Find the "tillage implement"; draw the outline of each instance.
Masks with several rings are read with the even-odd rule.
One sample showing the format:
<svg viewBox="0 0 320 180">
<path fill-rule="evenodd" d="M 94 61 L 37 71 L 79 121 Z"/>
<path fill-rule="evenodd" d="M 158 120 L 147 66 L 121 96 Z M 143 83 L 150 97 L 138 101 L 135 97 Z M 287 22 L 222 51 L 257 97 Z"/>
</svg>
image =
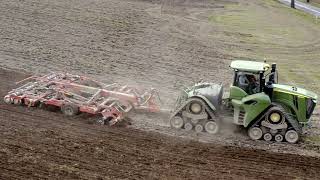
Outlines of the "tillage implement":
<svg viewBox="0 0 320 180">
<path fill-rule="evenodd" d="M 99 115 L 103 118 L 98 119 L 97 123 L 112 125 L 123 119 L 128 112 L 132 110 L 142 110 L 152 112 L 159 112 L 160 108 L 156 102 L 158 94 L 156 90 L 152 88 L 148 89 L 142 88 L 138 88 L 126 85 L 123 86 L 118 84 L 105 84 L 86 77 L 67 73 L 52 73 L 42 76 L 32 76 L 16 83 L 21 85 L 8 93 L 4 98 L 4 102 L 8 104 L 21 105 L 32 107 L 45 107 L 51 109 L 58 109 L 68 116 L 73 116 L 82 113 L 86 113 L 94 115 Z"/>
</svg>

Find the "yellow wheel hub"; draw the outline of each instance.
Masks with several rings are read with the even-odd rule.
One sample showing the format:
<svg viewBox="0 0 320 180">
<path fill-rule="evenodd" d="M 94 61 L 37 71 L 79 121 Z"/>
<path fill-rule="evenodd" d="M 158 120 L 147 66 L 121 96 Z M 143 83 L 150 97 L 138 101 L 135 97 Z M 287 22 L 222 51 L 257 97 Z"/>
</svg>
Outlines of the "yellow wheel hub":
<svg viewBox="0 0 320 180">
<path fill-rule="evenodd" d="M 275 123 L 279 122 L 281 118 L 281 115 L 278 113 L 272 113 L 270 116 L 270 120 Z"/>
</svg>

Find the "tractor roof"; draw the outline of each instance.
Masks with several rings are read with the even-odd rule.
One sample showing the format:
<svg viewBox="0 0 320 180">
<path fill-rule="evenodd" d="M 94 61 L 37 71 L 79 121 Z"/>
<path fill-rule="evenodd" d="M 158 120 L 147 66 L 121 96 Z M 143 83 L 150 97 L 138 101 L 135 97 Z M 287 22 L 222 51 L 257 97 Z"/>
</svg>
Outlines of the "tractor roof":
<svg viewBox="0 0 320 180">
<path fill-rule="evenodd" d="M 269 69 L 270 65 L 263 62 L 248 61 L 244 60 L 234 60 L 233 62 L 232 60 L 230 67 L 236 70 L 243 71 L 252 72 L 256 72 L 267 71 Z"/>
</svg>

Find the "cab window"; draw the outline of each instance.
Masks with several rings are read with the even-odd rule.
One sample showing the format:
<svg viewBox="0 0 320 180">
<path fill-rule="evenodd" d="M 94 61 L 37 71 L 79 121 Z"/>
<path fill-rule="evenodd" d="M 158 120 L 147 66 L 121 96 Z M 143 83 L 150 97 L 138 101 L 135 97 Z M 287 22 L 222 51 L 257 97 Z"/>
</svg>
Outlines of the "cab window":
<svg viewBox="0 0 320 180">
<path fill-rule="evenodd" d="M 251 95 L 252 94 L 258 93 L 260 92 L 259 79 L 259 74 L 257 74 L 246 72 L 236 72 L 235 74 L 234 85 L 244 90 L 247 94 Z"/>
</svg>

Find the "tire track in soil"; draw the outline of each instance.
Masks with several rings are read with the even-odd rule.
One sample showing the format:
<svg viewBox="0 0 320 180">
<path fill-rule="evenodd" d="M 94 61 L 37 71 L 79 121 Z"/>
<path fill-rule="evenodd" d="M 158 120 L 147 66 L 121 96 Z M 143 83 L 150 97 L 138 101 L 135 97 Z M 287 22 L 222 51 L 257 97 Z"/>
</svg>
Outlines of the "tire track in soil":
<svg viewBox="0 0 320 180">
<path fill-rule="evenodd" d="M 108 133 L 113 135 L 116 137 L 111 140 L 114 140 L 114 144 L 115 143 L 120 140 L 125 142 L 126 143 L 130 144 L 130 143 L 126 138 L 131 136 L 131 134 L 121 133 L 108 132 Z M 90 128 L 87 128 L 93 131 L 92 132 L 104 133 L 107 131 L 97 129 L 94 127 Z M 22 113 L 18 111 L 10 111 L 18 114 L 22 114 L 27 116 L 34 117 L 33 115 L 26 113 Z M 82 124 L 78 125 L 76 125 L 72 124 L 72 127 L 77 128 L 81 128 Z M 46 118 L 44 117 L 39 116 L 38 119 L 39 117 L 39 121 L 44 121 L 40 118 Z M 141 143 L 149 139 L 144 139 L 142 136 L 142 140 Z M 15 127 L 19 125 L 20 124 L 11 124 Z M 73 134 L 71 135 L 77 136 L 81 135 L 79 134 Z M 120 137 L 119 135 L 125 136 L 125 138 Z M 278 163 L 277 161 L 273 161 L 275 164 Z M 54 120 L 46 119 L 50 121 L 56 121 Z M 299 164 L 296 166 L 300 166 L 300 164 Z M 62 120 L 61 123 L 64 123 Z M 3 110 L 2 108 L 1 110 Z M 5 110 L 7 110 L 6 108 Z"/>
<path fill-rule="evenodd" d="M 73 118 L 64 118 L 61 114 L 39 110 L 5 105 L 0 103 L 0 129 L 3 134 L 0 139 L 1 147 L 0 151 L 1 169 L 0 177 L 22 179 L 28 177 L 32 179 L 51 177 L 64 177 L 89 179 L 102 177 L 117 178 L 161 178 L 169 177 L 176 178 L 210 178 L 214 177 L 235 178 L 258 178 L 267 179 L 272 177 L 281 178 L 294 178 L 298 177 L 311 178 L 317 177 L 320 166 L 319 158 L 305 157 L 296 155 L 272 153 L 256 150 L 244 149 L 233 147 L 225 147 L 185 140 L 179 138 L 160 136 L 156 133 L 147 133 L 129 128 L 109 128 L 93 125 L 83 122 L 84 118 L 79 117 Z M 3 80 L 0 86 L 0 94 L 2 95 L 10 88 L 6 85 L 11 83 L 11 72 L 2 72 L 0 74 Z M 23 153 L 40 159 L 24 159 Z"/>
<path fill-rule="evenodd" d="M 169 159 L 169 161 L 175 160 L 173 159 Z M 179 165 L 183 165 L 181 164 L 176 164 Z M 123 148 L 122 146 L 121 148 Z M 126 143 L 127 143 L 127 142 L 126 141 Z M 191 159 L 191 161 L 192 161 L 192 160 Z"/>
</svg>

